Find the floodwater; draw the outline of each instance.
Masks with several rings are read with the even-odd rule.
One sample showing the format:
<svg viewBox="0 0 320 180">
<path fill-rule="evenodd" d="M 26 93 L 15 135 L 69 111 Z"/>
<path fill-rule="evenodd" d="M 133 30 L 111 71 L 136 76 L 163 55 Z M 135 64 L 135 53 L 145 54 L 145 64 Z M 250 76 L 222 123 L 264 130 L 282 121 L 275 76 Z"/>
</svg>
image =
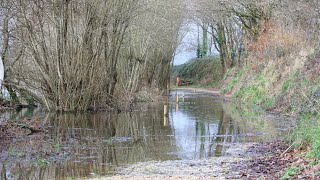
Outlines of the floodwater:
<svg viewBox="0 0 320 180">
<path fill-rule="evenodd" d="M 113 113 L 107 112 L 79 114 L 46 114 L 42 112 L 25 110 L 17 114 L 5 114 L 1 117 L 14 119 L 23 118 L 38 118 L 49 132 L 30 135 L 14 139 L 9 142 L 1 142 L 0 153 L 0 168 L 1 179 L 71 179 L 90 178 L 114 175 L 116 168 L 139 162 L 154 161 L 201 159 L 216 156 L 224 156 L 227 149 L 236 143 L 249 142 L 259 142 L 276 140 L 282 137 L 290 126 L 290 121 L 275 116 L 262 113 L 257 109 L 247 109 L 225 101 L 221 98 L 209 94 L 190 91 L 173 91 L 168 99 L 158 103 L 139 105 L 140 111 L 121 113 Z M 168 104 L 168 117 L 164 116 L 164 104 Z M 179 103 L 175 102 L 177 94 L 179 98 Z"/>
</svg>

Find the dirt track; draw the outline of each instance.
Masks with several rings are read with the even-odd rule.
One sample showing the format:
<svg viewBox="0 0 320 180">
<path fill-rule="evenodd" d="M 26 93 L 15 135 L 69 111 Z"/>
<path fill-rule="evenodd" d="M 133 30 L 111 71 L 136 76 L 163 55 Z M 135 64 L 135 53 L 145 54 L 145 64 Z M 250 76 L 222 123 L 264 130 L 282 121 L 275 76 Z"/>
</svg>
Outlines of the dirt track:
<svg viewBox="0 0 320 180">
<path fill-rule="evenodd" d="M 209 93 L 217 95 L 220 95 L 220 91 L 217 90 L 213 88 L 200 88 L 184 87 L 178 87 L 180 88 L 176 88 L 172 89 L 172 91 L 179 90 L 183 90 L 192 91 L 196 92 Z"/>
</svg>

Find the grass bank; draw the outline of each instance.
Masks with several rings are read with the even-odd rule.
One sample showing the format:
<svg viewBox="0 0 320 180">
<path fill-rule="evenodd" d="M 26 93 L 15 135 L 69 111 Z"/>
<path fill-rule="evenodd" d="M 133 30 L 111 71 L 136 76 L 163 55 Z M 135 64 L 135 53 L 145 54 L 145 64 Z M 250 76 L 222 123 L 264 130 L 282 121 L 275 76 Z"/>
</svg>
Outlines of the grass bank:
<svg viewBox="0 0 320 180">
<path fill-rule="evenodd" d="M 268 111 L 278 113 L 282 115 L 294 117 L 297 119 L 297 125 L 294 131 L 288 137 L 288 143 L 293 151 L 300 151 L 293 156 L 302 158 L 303 163 L 293 163 L 291 167 L 286 170 L 283 176 L 283 180 L 293 177 L 297 177 L 302 174 L 311 174 L 315 177 L 319 177 L 320 165 L 320 108 L 319 104 L 320 100 L 320 54 L 319 50 L 310 48 L 301 50 L 298 52 L 289 52 L 285 55 L 278 58 L 270 59 L 266 59 L 260 62 L 254 61 L 255 56 L 248 56 L 249 63 L 240 68 L 234 68 L 229 70 L 226 74 L 220 87 L 221 93 L 230 96 L 234 99 L 241 100 L 241 102 L 250 105 L 256 105 Z"/>
<path fill-rule="evenodd" d="M 199 59 L 199 58 L 192 59 L 190 60 L 186 63 L 181 65 L 174 66 L 171 71 L 171 80 L 172 84 L 176 84 L 176 77 L 179 76 L 182 81 L 182 84 L 185 85 L 193 87 L 206 87 L 210 86 L 210 87 L 219 85 L 219 84 L 223 78 L 223 73 L 220 60 L 218 57 L 212 56 L 214 57 L 208 57 Z"/>
</svg>

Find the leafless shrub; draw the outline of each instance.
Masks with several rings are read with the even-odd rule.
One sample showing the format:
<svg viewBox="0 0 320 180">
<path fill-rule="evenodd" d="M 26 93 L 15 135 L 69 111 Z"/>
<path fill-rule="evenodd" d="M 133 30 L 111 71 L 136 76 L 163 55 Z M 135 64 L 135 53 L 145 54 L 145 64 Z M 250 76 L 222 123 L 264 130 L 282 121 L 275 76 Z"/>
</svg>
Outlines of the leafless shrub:
<svg viewBox="0 0 320 180">
<path fill-rule="evenodd" d="M 123 95 L 130 96 L 141 89 L 141 87 L 151 83 L 154 79 L 158 80 L 158 87 L 167 88 L 170 63 L 179 39 L 179 29 L 182 17 L 176 8 L 180 1 L 171 2 L 169 1 L 161 2 L 150 0 L 106 1 L 102 0 L 90 1 L 84 0 L 76 1 L 46 0 L 42 1 L 34 0 L 23 0 L 10 2 L 14 10 L 11 14 L 4 13 L 3 17 L 10 15 L 10 19 L 14 25 L 14 31 L 7 32 L 9 28 L 3 30 L 3 37 L 13 37 L 5 42 L 12 42 L 10 49 L 4 46 L 3 57 L 9 57 L 4 61 L 11 65 L 7 69 L 8 74 L 6 85 L 18 91 L 32 95 L 35 100 L 47 106 L 48 110 L 73 111 L 81 111 L 97 104 L 111 106 L 115 105 L 117 100 L 131 101 L 132 97 L 122 98 Z M 8 3 L 3 5 L 8 8 Z M 114 93 L 119 91 L 124 93 Z"/>
</svg>

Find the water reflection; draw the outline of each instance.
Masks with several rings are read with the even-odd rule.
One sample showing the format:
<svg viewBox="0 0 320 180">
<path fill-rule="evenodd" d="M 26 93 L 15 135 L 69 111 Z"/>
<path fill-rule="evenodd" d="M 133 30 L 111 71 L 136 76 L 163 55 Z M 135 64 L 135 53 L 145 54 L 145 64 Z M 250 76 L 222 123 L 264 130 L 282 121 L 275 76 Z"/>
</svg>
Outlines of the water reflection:
<svg viewBox="0 0 320 180">
<path fill-rule="evenodd" d="M 224 155 L 226 149 L 234 143 L 265 140 L 277 138 L 280 132 L 276 130 L 285 127 L 285 123 L 280 124 L 281 120 L 263 116 L 258 116 L 250 111 L 243 111 L 239 108 L 210 95 L 200 94 L 193 92 L 174 92 L 170 99 L 163 102 L 168 105 L 168 116 L 165 115 L 163 103 L 144 107 L 143 111 L 127 113 L 67 114 L 42 114 L 43 120 L 49 131 L 44 135 L 36 135 L 26 138 L 19 139 L 9 144 L 5 149 L 1 148 L 2 154 L 7 154 L 6 158 L 1 158 L 1 179 L 59 179 L 89 177 L 97 175 L 112 175 L 116 167 L 144 161 L 149 161 L 205 158 Z"/>
</svg>

